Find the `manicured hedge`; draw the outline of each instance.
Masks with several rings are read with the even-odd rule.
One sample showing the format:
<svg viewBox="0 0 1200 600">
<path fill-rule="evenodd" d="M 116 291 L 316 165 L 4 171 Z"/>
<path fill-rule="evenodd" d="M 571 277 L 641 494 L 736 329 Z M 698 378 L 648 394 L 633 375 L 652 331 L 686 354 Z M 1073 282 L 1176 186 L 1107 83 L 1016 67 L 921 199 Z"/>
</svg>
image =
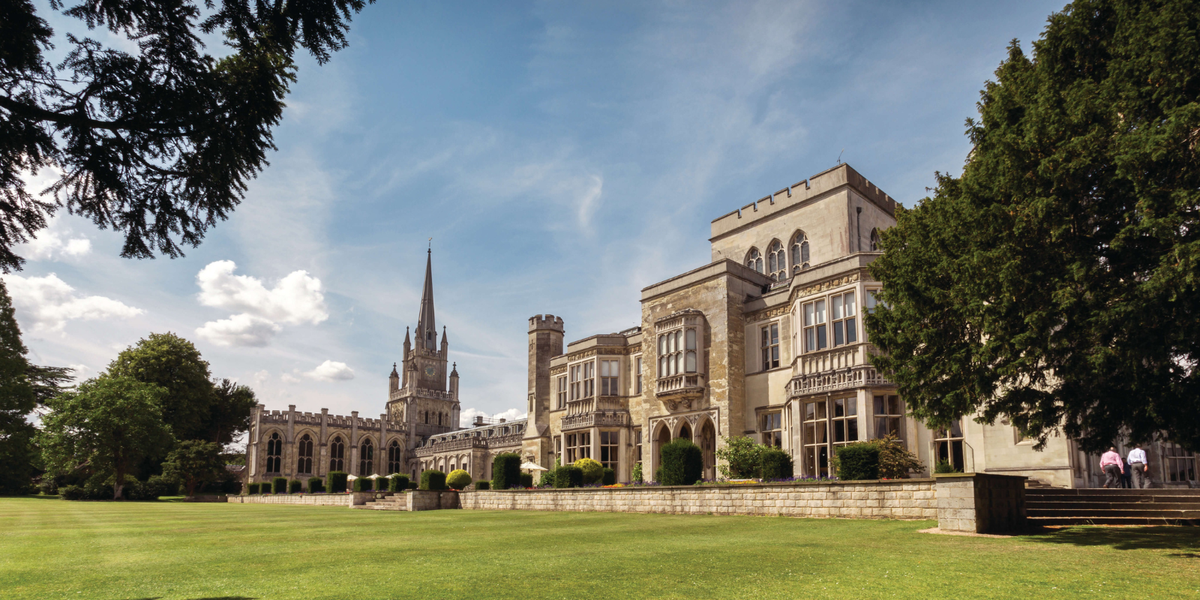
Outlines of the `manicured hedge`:
<svg viewBox="0 0 1200 600">
<path fill-rule="evenodd" d="M 475 489 L 478 491 L 485 491 L 490 489 L 490 482 L 486 480 L 482 480 L 475 483 Z"/>
<path fill-rule="evenodd" d="M 320 493 L 324 491 L 323 480 L 319 477 L 312 477 L 307 480 L 308 488 L 307 486 L 308 493 Z"/>
<path fill-rule="evenodd" d="M 291 480 L 289 483 L 289 490 L 288 490 L 290 494 L 297 494 L 302 492 L 302 482 L 299 480 Z"/>
<path fill-rule="evenodd" d="M 496 456 L 493 461 L 492 469 L 493 475 L 492 482 L 492 487 L 497 490 L 505 490 L 520 485 L 520 473 L 521 455 L 514 453 L 503 453 Z"/>
<path fill-rule="evenodd" d="M 467 471 L 461 469 L 457 469 L 450 472 L 446 478 L 446 482 L 449 487 L 456 490 L 462 490 L 471 484 L 473 480 Z"/>
<path fill-rule="evenodd" d="M 533 488 L 533 475 L 530 473 L 520 473 L 520 484 L 522 488 Z"/>
<path fill-rule="evenodd" d="M 283 494 L 287 493 L 287 486 L 288 480 L 284 477 L 277 477 L 273 479 L 273 487 L 272 492 L 275 494 Z"/>
<path fill-rule="evenodd" d="M 328 490 L 332 493 L 343 493 L 347 491 L 348 473 L 340 471 L 333 471 L 328 474 Z"/>
<path fill-rule="evenodd" d="M 417 481 L 409 481 L 408 484 L 408 489 L 411 490 L 415 490 L 419 489 L 419 485 Z"/>
<path fill-rule="evenodd" d="M 603 469 L 602 482 L 603 485 L 612 485 L 616 484 L 616 475 L 614 470 L 607 467 Z"/>
<path fill-rule="evenodd" d="M 573 465 L 580 468 L 583 472 L 583 484 L 589 484 L 596 483 L 602 479 L 603 475 L 603 467 L 599 462 L 589 458 L 581 458 L 573 463 Z"/>
<path fill-rule="evenodd" d="M 871 480 L 879 478 L 880 449 L 877 445 L 864 442 L 860 442 L 847 445 L 837 449 L 837 458 L 838 464 L 837 475 L 840 480 Z"/>
<path fill-rule="evenodd" d="M 662 462 L 660 484 L 665 485 L 691 485 L 703 478 L 703 455 L 699 446 L 684 438 L 679 438 L 661 447 Z"/>
<path fill-rule="evenodd" d="M 373 490 L 373 480 L 366 477 L 359 477 L 354 480 L 353 487 L 353 492 L 369 492 Z"/>
<path fill-rule="evenodd" d="M 256 495 L 260 493 L 260 483 L 251 483 L 247 485 L 247 495 Z"/>
<path fill-rule="evenodd" d="M 778 449 L 772 448 L 762 453 L 761 460 L 762 469 L 761 474 L 762 479 L 766 480 L 777 479 L 787 479 L 793 477 L 794 471 L 794 464 L 790 455 L 783 451 Z"/>
<path fill-rule="evenodd" d="M 555 473 L 554 479 L 556 488 L 570 488 L 583 486 L 583 470 L 573 465 L 565 465 L 559 467 Z"/>
<path fill-rule="evenodd" d="M 395 474 L 390 477 L 388 490 L 392 492 L 402 492 L 409 489 L 409 478 L 403 474 Z"/>
<path fill-rule="evenodd" d="M 426 470 L 421 473 L 419 489 L 433 491 L 439 491 L 447 489 L 446 482 L 446 474 L 438 470 Z"/>
</svg>

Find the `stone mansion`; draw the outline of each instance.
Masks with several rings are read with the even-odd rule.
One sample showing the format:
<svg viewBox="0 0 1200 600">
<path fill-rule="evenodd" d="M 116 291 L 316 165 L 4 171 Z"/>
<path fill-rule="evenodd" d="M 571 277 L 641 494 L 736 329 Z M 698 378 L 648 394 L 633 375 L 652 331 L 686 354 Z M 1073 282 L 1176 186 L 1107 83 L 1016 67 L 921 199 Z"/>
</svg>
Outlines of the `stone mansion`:
<svg viewBox="0 0 1200 600">
<path fill-rule="evenodd" d="M 253 416 L 247 454 L 249 482 L 267 481 L 276 476 L 302 479 L 340 469 L 358 475 L 406 473 L 415 478 L 423 469 L 467 469 L 475 479 L 490 478 L 491 457 L 513 451 L 546 468 L 590 456 L 616 471 L 619 481 L 630 481 L 635 464 L 652 480 L 661 445 L 683 436 L 703 448 L 706 479 L 717 477 L 715 452 L 727 437 L 748 436 L 791 453 L 797 475 L 829 476 L 832 453 L 844 444 L 896 434 L 930 471 L 941 460 L 963 471 L 1024 475 L 1036 483 L 1060 487 L 1097 487 L 1103 480 L 1097 457 L 1085 454 L 1068 437 L 1052 437 L 1040 452 L 1012 426 L 978 424 L 969 415 L 947 429 L 932 430 L 908 415 L 893 383 L 872 367 L 862 313 L 873 311 L 880 288 L 867 269 L 879 255 L 878 232 L 895 224 L 896 202 L 847 164 L 840 164 L 713 220 L 710 263 L 642 289 L 640 322 L 620 332 L 595 335 L 565 343 L 563 318 L 540 314 L 529 319 L 527 419 L 459 428 L 458 369 L 447 370 L 448 343 L 444 329 L 439 342 L 434 315 L 431 258 L 427 259 L 425 283 L 415 335 L 404 340 L 402 372 L 391 371 L 386 409 L 377 419 L 289 411 L 269 411 L 260 405 Z M 1146 445 L 1155 485 L 1197 486 L 1198 458 L 1169 443 Z"/>
</svg>

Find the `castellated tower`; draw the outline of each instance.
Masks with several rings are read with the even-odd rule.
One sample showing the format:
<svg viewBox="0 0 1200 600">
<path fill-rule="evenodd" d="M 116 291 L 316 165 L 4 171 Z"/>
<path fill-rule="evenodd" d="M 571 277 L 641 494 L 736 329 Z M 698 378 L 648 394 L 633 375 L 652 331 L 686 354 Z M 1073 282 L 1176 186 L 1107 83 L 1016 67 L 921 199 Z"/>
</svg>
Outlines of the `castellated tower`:
<svg viewBox="0 0 1200 600">
<path fill-rule="evenodd" d="M 529 319 L 528 374 L 528 421 L 522 450 L 523 458 L 537 463 L 549 469 L 553 464 L 553 451 L 549 434 L 549 416 L 554 392 L 551 388 L 550 360 L 563 354 L 564 344 L 564 324 L 562 318 L 547 314 L 534 316 Z"/>
</svg>

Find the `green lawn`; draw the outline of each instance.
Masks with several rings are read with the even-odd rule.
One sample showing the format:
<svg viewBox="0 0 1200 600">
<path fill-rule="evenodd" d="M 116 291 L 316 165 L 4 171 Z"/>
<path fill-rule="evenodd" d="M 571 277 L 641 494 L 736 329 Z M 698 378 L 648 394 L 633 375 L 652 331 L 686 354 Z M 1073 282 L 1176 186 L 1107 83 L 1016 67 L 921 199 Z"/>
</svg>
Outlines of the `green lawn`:
<svg viewBox="0 0 1200 600">
<path fill-rule="evenodd" d="M 182 598 L 509 598 L 1113 598 L 1200 598 L 1200 530 L 1189 528 L 1077 528 L 1005 540 L 917 534 L 932 522 L 821 520 L 757 517 L 676 516 L 581 513 L 442 511 L 415 513 L 359 511 L 338 507 L 221 504 L 74 502 L 43 498 L 0 498 L 0 598 Z"/>
</svg>

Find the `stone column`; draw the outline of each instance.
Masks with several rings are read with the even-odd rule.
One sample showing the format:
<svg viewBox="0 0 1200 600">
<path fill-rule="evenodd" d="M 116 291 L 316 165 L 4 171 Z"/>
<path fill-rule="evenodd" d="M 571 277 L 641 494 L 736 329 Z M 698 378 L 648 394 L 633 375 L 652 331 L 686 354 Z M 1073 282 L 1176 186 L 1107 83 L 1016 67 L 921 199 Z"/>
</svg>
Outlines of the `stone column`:
<svg viewBox="0 0 1200 600">
<path fill-rule="evenodd" d="M 323 407 L 321 411 L 320 432 L 320 438 L 318 441 L 318 450 L 316 454 L 321 463 L 314 467 L 314 475 L 324 477 L 328 474 L 329 449 L 328 440 L 328 409 Z"/>
<path fill-rule="evenodd" d="M 281 470 L 281 475 L 290 478 L 295 475 L 296 442 L 294 433 L 295 405 L 289 405 L 287 416 L 284 450 L 281 457 L 283 464 Z"/>
<path fill-rule="evenodd" d="M 358 411 L 351 411 L 351 418 L 350 448 L 347 454 L 348 461 L 346 472 L 359 476 L 357 472 L 357 465 L 359 448 L 358 429 Z"/>
<path fill-rule="evenodd" d="M 386 425 L 387 417 L 386 413 L 381 413 L 379 419 L 379 423 L 380 429 L 378 446 L 380 449 L 380 466 L 375 470 L 379 474 L 384 475 L 388 474 L 387 462 L 389 449 L 386 445 L 387 429 Z"/>
</svg>

